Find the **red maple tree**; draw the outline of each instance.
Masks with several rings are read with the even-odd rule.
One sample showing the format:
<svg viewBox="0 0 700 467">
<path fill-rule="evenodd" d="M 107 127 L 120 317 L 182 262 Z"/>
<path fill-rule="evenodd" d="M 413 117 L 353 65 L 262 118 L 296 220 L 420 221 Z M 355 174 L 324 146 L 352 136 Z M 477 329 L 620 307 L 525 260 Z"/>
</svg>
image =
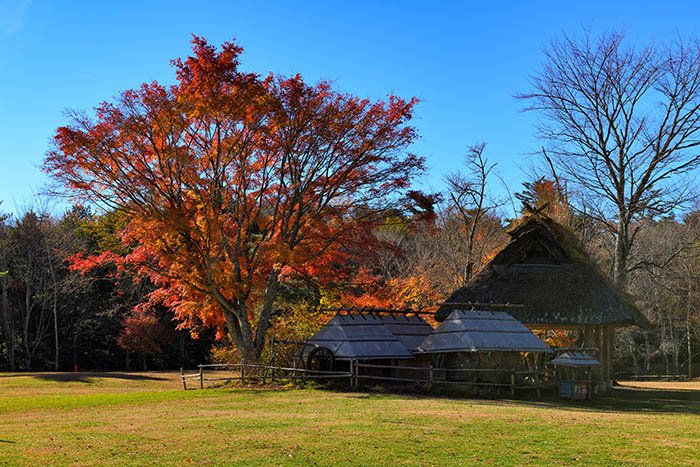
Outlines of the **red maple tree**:
<svg viewBox="0 0 700 467">
<path fill-rule="evenodd" d="M 312 274 L 322 277 L 329 267 L 343 262 L 347 243 L 355 241 L 399 199 L 398 192 L 407 188 L 412 177 L 423 170 L 423 159 L 406 151 L 417 135 L 409 123 L 416 101 L 390 96 L 385 100 L 371 101 L 335 91 L 327 81 L 310 86 L 299 75 L 288 78 L 272 75 L 265 77 L 239 70 L 240 46 L 226 42 L 219 50 L 196 36 L 193 41 L 193 56 L 172 62 L 177 70 L 177 84 L 167 87 L 154 82 L 122 93 L 115 101 L 98 105 L 93 116 L 73 112 L 69 125 L 57 129 L 54 147 L 47 156 L 44 169 L 80 198 L 128 213 L 129 221 L 122 233 L 123 240 L 134 246 L 127 259 L 159 287 L 148 299 L 169 305 L 184 324 L 197 320 L 227 330 L 244 358 L 255 361 L 260 357 L 280 286 L 289 274 Z"/>
</svg>

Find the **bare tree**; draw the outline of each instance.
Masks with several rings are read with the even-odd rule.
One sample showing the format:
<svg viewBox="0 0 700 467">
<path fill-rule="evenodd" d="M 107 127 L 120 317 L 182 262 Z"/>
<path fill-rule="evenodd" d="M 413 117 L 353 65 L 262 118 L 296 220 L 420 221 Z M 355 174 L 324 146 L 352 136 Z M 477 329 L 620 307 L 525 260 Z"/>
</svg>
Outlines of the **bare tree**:
<svg viewBox="0 0 700 467">
<path fill-rule="evenodd" d="M 700 165 L 700 136 L 700 45 L 696 42 L 678 41 L 670 47 L 629 47 L 624 42 L 624 35 L 617 32 L 608 33 L 594 39 L 587 30 L 581 39 L 566 37 L 553 43 L 545 52 L 546 60 L 539 72 L 531 78 L 532 91 L 517 97 L 528 102 L 526 110 L 539 111 L 543 118 L 537 126 L 539 136 L 549 142 L 548 153 L 557 169 L 586 192 L 601 205 L 600 219 L 604 221 L 615 238 L 613 277 L 618 285 L 626 287 L 630 253 L 640 224 L 635 221 L 642 217 L 654 217 L 671 212 L 688 199 L 689 189 L 684 176 Z"/>
<path fill-rule="evenodd" d="M 460 286 L 469 282 L 482 265 L 485 255 L 483 251 L 477 252 L 477 237 L 486 217 L 501 204 L 488 198 L 487 182 L 495 166 L 484 155 L 486 143 L 480 143 L 468 148 L 466 159 L 466 173 L 455 172 L 446 177 L 447 195 L 449 203 L 448 210 L 457 217 L 462 225 L 462 233 L 466 256 L 464 260 Z"/>
</svg>

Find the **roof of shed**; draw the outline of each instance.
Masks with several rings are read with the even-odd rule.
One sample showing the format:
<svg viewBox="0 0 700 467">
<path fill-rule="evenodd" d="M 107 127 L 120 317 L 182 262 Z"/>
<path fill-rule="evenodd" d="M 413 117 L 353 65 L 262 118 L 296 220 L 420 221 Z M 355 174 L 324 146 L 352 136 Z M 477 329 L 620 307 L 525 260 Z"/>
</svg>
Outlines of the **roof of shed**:
<svg viewBox="0 0 700 467">
<path fill-rule="evenodd" d="M 453 310 L 444 322 L 418 347 L 417 353 L 477 352 L 495 351 L 512 352 L 552 352 L 551 348 L 537 337 L 521 323 L 505 312 Z"/>
<path fill-rule="evenodd" d="M 414 315 L 409 316 L 405 315 L 379 315 L 378 317 L 386 328 L 411 352 L 415 352 L 417 348 L 425 339 L 429 335 L 433 332 L 433 328 L 424 320 L 420 316 Z"/>
<path fill-rule="evenodd" d="M 436 320 L 440 321 L 448 316 L 452 310 L 459 307 L 448 303 L 510 303 L 523 304 L 522 308 L 509 310 L 516 319 L 530 325 L 578 326 L 610 324 L 647 326 L 648 322 L 635 305 L 632 297 L 617 289 L 591 259 L 571 230 L 540 214 L 531 214 L 518 221 L 509 232 L 511 240 L 473 280 L 470 284 L 455 291 L 437 311 Z"/>
<path fill-rule="evenodd" d="M 384 318 L 373 314 L 352 314 L 342 315 L 338 314 L 333 318 L 307 342 L 311 344 L 326 347 L 332 351 L 336 359 L 343 360 L 356 359 L 360 360 L 381 359 L 407 359 L 412 358 L 412 354 L 397 336 L 392 333 L 388 327 L 384 325 Z"/>
<path fill-rule="evenodd" d="M 590 355 L 584 352 L 574 351 L 570 351 L 561 354 L 549 362 L 550 364 L 558 366 L 573 367 L 579 367 L 596 366 L 601 365 L 599 361 Z"/>
</svg>

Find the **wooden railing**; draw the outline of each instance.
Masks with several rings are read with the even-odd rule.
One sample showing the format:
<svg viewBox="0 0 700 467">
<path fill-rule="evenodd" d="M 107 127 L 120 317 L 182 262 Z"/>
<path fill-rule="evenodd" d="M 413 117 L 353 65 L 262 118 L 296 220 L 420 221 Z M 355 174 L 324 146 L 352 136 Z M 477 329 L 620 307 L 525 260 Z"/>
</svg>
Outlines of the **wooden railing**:
<svg viewBox="0 0 700 467">
<path fill-rule="evenodd" d="M 513 396 L 516 390 L 525 389 L 535 389 L 539 397 L 543 384 L 545 371 L 526 371 L 510 369 L 462 369 L 384 365 L 365 363 L 351 360 L 349 372 L 311 370 L 299 368 L 280 367 L 269 365 L 240 363 L 234 364 L 213 364 L 199 365 L 196 373 L 181 372 L 183 388 L 188 390 L 188 383 L 193 383 L 203 390 L 207 382 L 220 381 L 240 381 L 244 383 L 264 383 L 284 380 L 293 381 L 315 379 L 329 380 L 348 379 L 351 387 L 358 387 L 361 381 L 392 382 L 418 384 L 426 385 L 430 390 L 434 385 L 471 386 L 501 388 L 508 388 Z M 475 375 L 500 374 L 508 374 L 508 382 L 477 381 Z M 394 376 L 385 376 L 370 374 L 365 370 L 390 370 Z M 464 379 L 452 380 L 446 378 L 447 373 L 464 375 Z M 403 377 L 397 375 L 403 372 L 414 372 L 414 375 Z M 216 372 L 231 371 L 231 375 L 221 376 Z"/>
<path fill-rule="evenodd" d="M 323 371 L 273 366 L 269 365 L 241 363 L 234 364 L 204 364 L 198 366 L 198 372 L 189 374 L 181 370 L 181 378 L 184 390 L 188 390 L 188 381 L 194 380 L 201 390 L 205 388 L 205 382 L 220 381 L 236 381 L 258 383 L 263 383 L 284 380 L 329 379 L 337 379 L 350 378 L 351 374 L 347 372 Z M 229 370 L 232 374 L 228 376 L 207 376 L 206 371 L 217 371 Z"/>
<path fill-rule="evenodd" d="M 509 388 L 512 396 L 516 389 L 535 389 L 540 397 L 545 375 L 545 371 L 529 371 L 509 369 L 483 369 L 479 368 L 469 369 L 463 369 L 424 367 L 415 367 L 388 365 L 383 365 L 360 363 L 355 361 L 351 365 L 351 382 L 355 387 L 361 379 L 367 380 L 386 381 L 424 384 L 429 387 L 436 385 L 475 386 L 501 388 Z M 440 376 L 445 375 L 448 371 L 452 375 L 462 373 L 466 379 L 469 375 L 492 374 L 509 374 L 509 382 L 474 381 L 462 380 L 450 380 L 443 377 L 436 377 L 436 374 Z M 426 372 L 425 377 L 402 377 L 362 374 L 361 369 L 380 369 L 421 372 Z M 523 383 L 518 381 L 531 376 L 533 382 Z"/>
</svg>

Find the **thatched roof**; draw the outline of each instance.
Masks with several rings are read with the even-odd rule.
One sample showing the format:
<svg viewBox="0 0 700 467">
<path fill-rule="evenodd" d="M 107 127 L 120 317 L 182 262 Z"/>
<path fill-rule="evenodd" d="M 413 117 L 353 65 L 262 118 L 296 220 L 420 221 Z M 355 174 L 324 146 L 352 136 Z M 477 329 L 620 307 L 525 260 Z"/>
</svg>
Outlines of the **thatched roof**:
<svg viewBox="0 0 700 467">
<path fill-rule="evenodd" d="M 505 312 L 476 311 L 454 310 L 417 349 L 417 353 L 480 352 L 552 352 L 551 348 L 522 324 Z"/>
<path fill-rule="evenodd" d="M 516 319 L 530 326 L 543 325 L 548 326 L 625 325 L 635 324 L 647 327 L 648 322 L 635 306 L 631 297 L 618 290 L 594 263 L 571 231 L 552 220 L 539 214 L 533 214 L 521 219 L 509 232 L 511 240 L 473 280 L 470 284 L 457 290 L 447 299 L 446 303 L 461 303 L 460 307 L 464 308 L 464 303 L 507 303 L 524 305 L 519 308 L 509 308 L 508 312 Z M 444 320 L 457 305 L 442 305 L 435 316 L 438 321 Z"/>
</svg>

